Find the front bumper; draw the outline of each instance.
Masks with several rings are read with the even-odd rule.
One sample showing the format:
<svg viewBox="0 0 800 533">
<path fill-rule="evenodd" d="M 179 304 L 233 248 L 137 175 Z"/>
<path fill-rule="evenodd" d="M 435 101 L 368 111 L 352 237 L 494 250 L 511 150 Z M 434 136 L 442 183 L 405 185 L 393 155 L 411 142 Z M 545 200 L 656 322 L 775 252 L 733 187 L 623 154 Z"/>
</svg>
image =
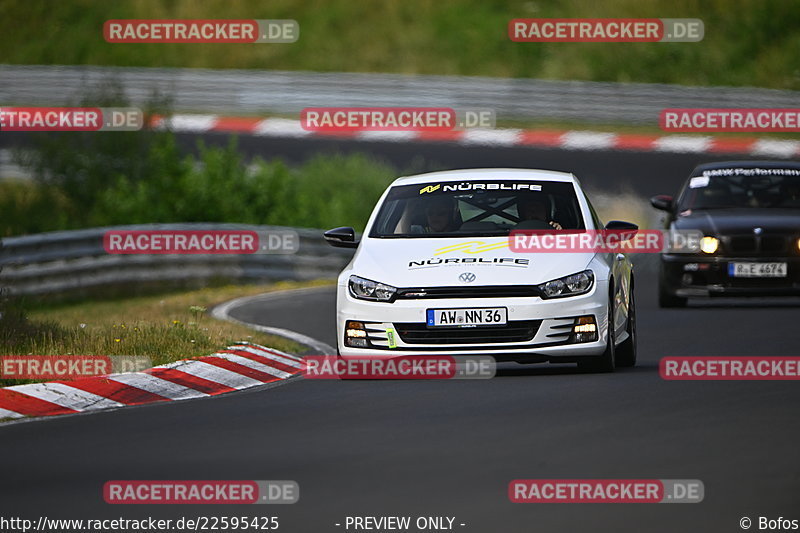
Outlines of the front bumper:
<svg viewBox="0 0 800 533">
<path fill-rule="evenodd" d="M 608 316 L 608 282 L 596 281 L 592 291 L 584 295 L 546 300 L 534 297 L 478 298 L 400 300 L 390 303 L 357 300 L 350 296 L 345 286 L 338 286 L 337 309 L 337 330 L 339 354 L 345 357 L 370 357 L 387 358 L 409 355 L 482 355 L 504 356 L 522 362 L 535 362 L 545 360 L 569 362 L 582 357 L 602 354 L 606 347 Z M 504 328 L 427 328 L 426 323 L 427 309 L 450 309 L 466 308 L 506 307 L 508 311 L 508 326 Z M 569 334 L 575 317 L 593 315 L 598 329 L 597 341 L 576 343 L 569 342 Z M 363 322 L 368 332 L 369 348 L 345 347 L 345 325 L 349 321 Z M 395 346 L 390 348 L 389 331 L 394 331 Z"/>
<path fill-rule="evenodd" d="M 800 296 L 800 257 L 716 257 L 662 254 L 661 261 L 660 285 L 662 292 L 675 296 L 684 297 L 732 296 Z M 731 262 L 753 262 L 762 263 L 783 262 L 787 263 L 787 276 L 779 278 L 753 278 L 731 277 L 727 271 Z"/>
</svg>

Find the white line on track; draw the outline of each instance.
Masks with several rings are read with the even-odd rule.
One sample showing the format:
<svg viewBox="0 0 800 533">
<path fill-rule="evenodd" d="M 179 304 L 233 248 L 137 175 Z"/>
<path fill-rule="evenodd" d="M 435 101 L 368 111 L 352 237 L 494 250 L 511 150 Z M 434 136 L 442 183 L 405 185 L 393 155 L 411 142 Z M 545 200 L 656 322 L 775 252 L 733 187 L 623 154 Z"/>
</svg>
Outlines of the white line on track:
<svg viewBox="0 0 800 533">
<path fill-rule="evenodd" d="M 231 317 L 229 313 L 231 309 L 255 301 L 265 301 L 289 297 L 300 294 L 322 290 L 331 288 L 327 287 L 315 287 L 272 292 L 253 296 L 238 298 L 224 303 L 213 308 L 211 314 L 216 318 L 244 325 L 258 331 L 283 337 L 311 348 L 317 353 L 313 355 L 336 355 L 336 349 L 323 342 L 295 331 L 279 328 L 260 325 L 239 320 Z"/>
</svg>

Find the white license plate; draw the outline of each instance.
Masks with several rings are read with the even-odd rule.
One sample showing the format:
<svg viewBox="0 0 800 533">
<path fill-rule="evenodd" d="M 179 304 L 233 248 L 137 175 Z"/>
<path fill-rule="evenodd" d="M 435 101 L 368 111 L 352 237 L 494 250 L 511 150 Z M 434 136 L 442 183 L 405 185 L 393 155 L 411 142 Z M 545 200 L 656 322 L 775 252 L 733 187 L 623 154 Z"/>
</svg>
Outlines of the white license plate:
<svg viewBox="0 0 800 533">
<path fill-rule="evenodd" d="M 449 326 L 453 327 L 506 325 L 507 321 L 507 308 L 502 307 L 500 308 L 472 308 L 450 309 L 427 309 L 427 326 Z"/>
<path fill-rule="evenodd" d="M 770 263 L 749 263 L 733 262 L 728 264 L 728 272 L 730 277 L 787 277 L 787 262 L 780 263 L 776 262 Z"/>
</svg>

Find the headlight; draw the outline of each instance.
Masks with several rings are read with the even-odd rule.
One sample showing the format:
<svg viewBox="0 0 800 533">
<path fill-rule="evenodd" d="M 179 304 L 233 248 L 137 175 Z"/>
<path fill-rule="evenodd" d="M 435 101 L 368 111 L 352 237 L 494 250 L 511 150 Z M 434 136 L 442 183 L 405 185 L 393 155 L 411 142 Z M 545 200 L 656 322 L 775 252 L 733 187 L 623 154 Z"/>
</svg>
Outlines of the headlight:
<svg viewBox="0 0 800 533">
<path fill-rule="evenodd" d="M 717 238 L 709 236 L 704 236 L 701 240 L 700 245 L 701 251 L 707 254 L 712 254 L 717 251 L 719 245 L 719 241 Z"/>
<path fill-rule="evenodd" d="M 362 278 L 355 276 L 351 276 L 349 280 L 349 289 L 350 293 L 354 298 L 375 301 L 391 301 L 396 293 L 396 288 L 385 284 Z"/>
<path fill-rule="evenodd" d="M 549 281 L 538 286 L 539 291 L 543 298 L 554 298 L 579 295 L 588 292 L 593 287 L 594 277 L 592 270 L 587 270 L 579 273 Z"/>
</svg>

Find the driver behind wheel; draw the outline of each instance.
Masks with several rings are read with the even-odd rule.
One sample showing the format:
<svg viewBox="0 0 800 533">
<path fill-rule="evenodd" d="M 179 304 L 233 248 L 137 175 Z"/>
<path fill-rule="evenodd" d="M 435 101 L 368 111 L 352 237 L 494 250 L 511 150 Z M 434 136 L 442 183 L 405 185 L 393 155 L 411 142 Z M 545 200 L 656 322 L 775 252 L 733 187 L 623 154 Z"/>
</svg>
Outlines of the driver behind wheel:
<svg viewBox="0 0 800 533">
<path fill-rule="evenodd" d="M 456 199 L 451 197 L 442 196 L 432 198 L 427 201 L 425 207 L 425 216 L 426 222 L 424 229 L 424 233 L 445 233 L 459 230 L 461 217 Z"/>
<path fill-rule="evenodd" d="M 548 199 L 541 194 L 529 194 L 527 195 L 522 195 L 517 198 L 517 211 L 521 222 L 534 220 L 545 222 L 553 228 L 557 230 L 563 230 L 562 225 L 551 219 L 548 214 Z"/>
</svg>

